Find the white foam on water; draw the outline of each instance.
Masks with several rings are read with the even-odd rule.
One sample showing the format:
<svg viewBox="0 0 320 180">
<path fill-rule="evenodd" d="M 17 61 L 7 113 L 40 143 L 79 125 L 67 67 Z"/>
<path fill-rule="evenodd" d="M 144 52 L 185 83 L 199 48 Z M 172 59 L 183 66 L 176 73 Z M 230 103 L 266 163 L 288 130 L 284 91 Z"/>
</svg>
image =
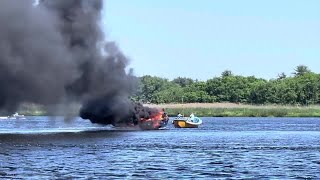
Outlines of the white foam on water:
<svg viewBox="0 0 320 180">
<path fill-rule="evenodd" d="M 107 130 L 111 130 L 114 128 L 112 127 L 109 126 L 105 127 L 96 127 L 78 128 L 57 128 L 39 129 L 31 129 L 33 130 L 25 129 L 15 129 L 17 130 L 11 129 L 0 129 L 0 134 L 48 134 L 67 133 L 76 133 L 83 132 L 96 131 Z"/>
</svg>

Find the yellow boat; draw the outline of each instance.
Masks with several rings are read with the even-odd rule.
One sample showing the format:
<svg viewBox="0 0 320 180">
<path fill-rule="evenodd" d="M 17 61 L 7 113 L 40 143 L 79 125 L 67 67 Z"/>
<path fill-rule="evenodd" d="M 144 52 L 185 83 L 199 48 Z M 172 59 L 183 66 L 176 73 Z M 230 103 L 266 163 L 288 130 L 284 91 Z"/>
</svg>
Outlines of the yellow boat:
<svg viewBox="0 0 320 180">
<path fill-rule="evenodd" d="M 192 120 L 189 118 L 179 117 L 181 118 L 178 118 L 174 119 L 172 123 L 173 123 L 175 128 L 198 128 L 198 126 L 202 124 L 202 120 L 200 118 L 196 117 L 192 118 L 194 119 Z"/>
</svg>

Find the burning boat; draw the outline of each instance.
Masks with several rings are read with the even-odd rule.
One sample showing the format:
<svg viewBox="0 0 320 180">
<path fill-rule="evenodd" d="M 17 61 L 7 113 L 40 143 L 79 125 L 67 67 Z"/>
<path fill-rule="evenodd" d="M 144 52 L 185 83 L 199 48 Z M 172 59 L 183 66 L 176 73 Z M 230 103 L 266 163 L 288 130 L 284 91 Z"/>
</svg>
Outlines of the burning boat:
<svg viewBox="0 0 320 180">
<path fill-rule="evenodd" d="M 149 117 L 151 118 L 141 118 L 139 124 L 140 128 L 144 130 L 150 130 L 165 129 L 168 123 L 169 119 L 169 118 L 165 112 L 164 111 L 160 111 L 160 112 L 152 116 Z"/>
<path fill-rule="evenodd" d="M 105 125 L 111 124 L 116 127 L 138 127 L 143 130 L 152 130 L 163 129 L 167 126 L 169 119 L 167 114 L 164 109 L 152 108 L 144 106 L 140 103 L 131 102 L 122 104 L 123 108 L 118 111 L 115 111 L 113 101 L 109 99 L 103 99 L 98 98 L 98 99 L 91 101 L 87 102 L 80 110 L 80 117 L 84 119 L 89 119 L 93 123 Z"/>
</svg>

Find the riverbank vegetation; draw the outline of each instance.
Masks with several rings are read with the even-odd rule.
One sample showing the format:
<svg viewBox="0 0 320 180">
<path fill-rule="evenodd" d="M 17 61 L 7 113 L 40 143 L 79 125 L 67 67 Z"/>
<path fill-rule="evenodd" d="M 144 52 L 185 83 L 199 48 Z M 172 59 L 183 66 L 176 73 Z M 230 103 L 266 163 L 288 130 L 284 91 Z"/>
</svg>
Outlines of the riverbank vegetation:
<svg viewBox="0 0 320 180">
<path fill-rule="evenodd" d="M 172 115 L 183 112 L 187 114 L 194 112 L 199 116 L 243 116 L 262 117 L 266 116 L 285 117 L 316 117 L 320 116 L 320 82 L 320 74 L 311 71 L 307 66 L 299 65 L 294 69 L 292 74 L 289 76 L 281 72 L 276 78 L 267 80 L 253 76 L 247 76 L 234 75 L 231 71 L 227 70 L 221 73 L 221 76 L 212 78 L 205 81 L 200 81 L 189 78 L 180 77 L 170 80 L 164 78 L 151 76 L 144 76 L 139 78 L 139 86 L 138 90 L 132 98 L 136 101 L 143 102 L 147 104 L 159 104 L 167 109 L 168 113 Z M 172 104 L 184 103 L 184 107 Z M 196 103 L 191 105 L 188 103 Z"/>
<path fill-rule="evenodd" d="M 312 105 L 314 106 L 295 106 L 273 105 L 250 105 L 227 103 L 193 103 L 189 104 L 147 104 L 148 107 L 164 108 L 169 115 L 170 116 L 175 116 L 179 113 L 183 114 L 188 117 L 191 113 L 195 113 L 197 116 L 206 117 L 320 117 L 320 106 Z"/>
<path fill-rule="evenodd" d="M 167 113 L 171 116 L 176 116 L 179 112 L 187 116 L 194 112 L 197 116 L 206 117 L 320 117 L 320 106 L 316 105 L 302 106 L 276 105 L 253 105 L 230 103 L 187 103 L 183 104 L 144 104 L 147 106 L 157 108 L 164 108 Z M 18 110 L 19 114 L 23 114 L 27 116 L 48 116 L 52 115 L 69 116 L 78 116 L 80 105 L 73 104 L 71 108 L 60 108 L 64 110 L 57 112 L 56 108 L 51 113 L 50 109 L 38 105 L 32 104 L 25 104 Z M 4 115 L 9 115 L 7 114 L 1 114 Z"/>
<path fill-rule="evenodd" d="M 175 103 L 218 103 L 225 102 L 258 105 L 274 104 L 279 105 L 283 105 L 306 106 L 320 104 L 320 74 L 314 73 L 307 66 L 299 65 L 294 71 L 292 76 L 288 76 L 283 73 L 280 73 L 277 78 L 268 80 L 252 76 L 244 77 L 246 76 L 235 75 L 230 71 L 226 70 L 218 77 L 214 77 L 205 81 L 200 81 L 189 78 L 179 77 L 170 81 L 167 79 L 159 77 L 155 77 L 147 75 L 139 78 L 139 87 L 133 98 L 134 100 L 146 103 L 158 104 Z"/>
</svg>

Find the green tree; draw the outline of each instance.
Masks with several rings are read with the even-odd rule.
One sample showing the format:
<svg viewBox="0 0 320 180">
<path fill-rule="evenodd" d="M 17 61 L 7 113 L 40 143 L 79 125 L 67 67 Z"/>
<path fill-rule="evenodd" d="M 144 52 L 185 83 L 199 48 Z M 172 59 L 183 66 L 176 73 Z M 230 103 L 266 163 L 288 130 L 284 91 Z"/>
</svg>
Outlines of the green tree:
<svg viewBox="0 0 320 180">
<path fill-rule="evenodd" d="M 287 77 L 285 73 L 283 72 L 279 74 L 278 73 L 278 77 L 277 80 L 281 80 L 286 78 Z"/>
<path fill-rule="evenodd" d="M 276 98 L 274 102 L 273 103 L 270 99 L 269 101 L 272 103 L 283 104 L 296 104 L 297 102 L 297 96 L 295 92 L 296 83 L 293 78 L 287 78 L 282 81 L 274 81 L 273 84 L 276 89 L 276 90 L 274 93 L 274 94 Z M 271 95 L 270 97 L 272 97 Z"/>
<path fill-rule="evenodd" d="M 183 95 L 183 98 L 184 102 L 189 103 L 205 103 L 212 102 L 215 100 L 212 97 L 207 94 L 207 92 L 203 91 L 185 91 Z"/>
<path fill-rule="evenodd" d="M 217 102 L 220 102 L 224 100 L 224 89 L 222 79 L 223 78 L 217 77 L 210 79 L 206 81 L 206 88 L 205 90 L 209 96 L 214 97 Z"/>
<path fill-rule="evenodd" d="M 173 82 L 181 86 L 181 87 L 185 87 L 193 84 L 194 82 L 194 80 L 190 78 L 182 77 L 177 77 L 179 78 L 175 78 L 172 82 Z"/>
<path fill-rule="evenodd" d="M 184 103 L 201 102 L 199 103 L 209 102 L 226 102 L 243 103 L 264 104 L 268 103 L 277 104 L 296 104 L 307 105 L 320 103 L 320 75 L 312 72 L 305 66 L 300 65 L 296 69 L 295 77 L 287 77 L 282 72 L 276 80 L 271 80 L 259 79 L 253 76 L 245 77 L 244 76 L 232 75 L 231 71 L 226 71 L 221 74 L 221 77 L 215 77 L 206 81 L 195 81 L 189 78 L 183 78 L 179 77 L 171 81 L 160 77 L 144 76 L 140 78 L 139 85 L 137 91 L 132 98 L 135 100 L 156 103 L 181 103 L 183 98 Z"/>
<path fill-rule="evenodd" d="M 141 100 L 148 102 L 152 102 L 154 99 L 154 95 L 159 92 L 166 89 L 172 85 L 168 80 L 163 78 L 146 75 L 140 78 L 140 89 L 141 93 L 139 95 Z"/>
<path fill-rule="evenodd" d="M 209 102 L 213 102 L 214 100 L 206 91 L 206 82 L 198 81 L 197 81 L 192 84 L 183 88 L 184 92 L 183 96 L 184 102 L 190 103 L 197 102 L 202 103 Z"/>
<path fill-rule="evenodd" d="M 154 94 L 154 96 L 152 98 L 152 102 L 157 103 L 176 103 L 180 102 L 184 95 L 183 89 L 179 86 L 175 84 L 165 89 Z"/>
<path fill-rule="evenodd" d="M 270 94 L 269 89 L 270 85 L 271 84 L 266 81 L 262 80 L 261 81 L 257 81 L 252 84 L 252 87 L 250 91 L 250 100 L 247 102 L 250 102 L 254 104 L 264 104 L 268 102 L 268 98 Z"/>
<path fill-rule="evenodd" d="M 245 103 L 249 101 L 250 97 L 250 92 L 252 85 L 253 87 L 254 82 L 260 80 L 252 76 L 247 77 L 239 76 L 225 76 L 221 78 L 217 78 L 207 81 L 209 82 L 208 87 L 209 92 L 208 90 L 209 95 L 216 96 L 218 101 L 222 101 L 239 103 Z M 213 90 L 214 87 L 217 90 Z M 215 92 L 212 94 L 210 93 Z M 217 87 L 214 86 L 219 86 Z"/>
<path fill-rule="evenodd" d="M 318 102 L 319 100 L 319 81 L 320 79 L 318 74 L 312 73 L 306 73 L 304 74 L 294 78 L 295 83 L 296 81 L 296 86 L 297 102 L 304 105 L 314 104 Z"/>
<path fill-rule="evenodd" d="M 296 76 L 300 76 L 306 73 L 312 72 L 311 71 L 307 66 L 303 65 L 300 65 L 295 68 L 295 72 L 293 74 Z"/>
<path fill-rule="evenodd" d="M 221 75 L 222 77 L 226 77 L 231 76 L 233 75 L 232 71 L 228 70 L 226 70 L 222 72 Z"/>
</svg>

